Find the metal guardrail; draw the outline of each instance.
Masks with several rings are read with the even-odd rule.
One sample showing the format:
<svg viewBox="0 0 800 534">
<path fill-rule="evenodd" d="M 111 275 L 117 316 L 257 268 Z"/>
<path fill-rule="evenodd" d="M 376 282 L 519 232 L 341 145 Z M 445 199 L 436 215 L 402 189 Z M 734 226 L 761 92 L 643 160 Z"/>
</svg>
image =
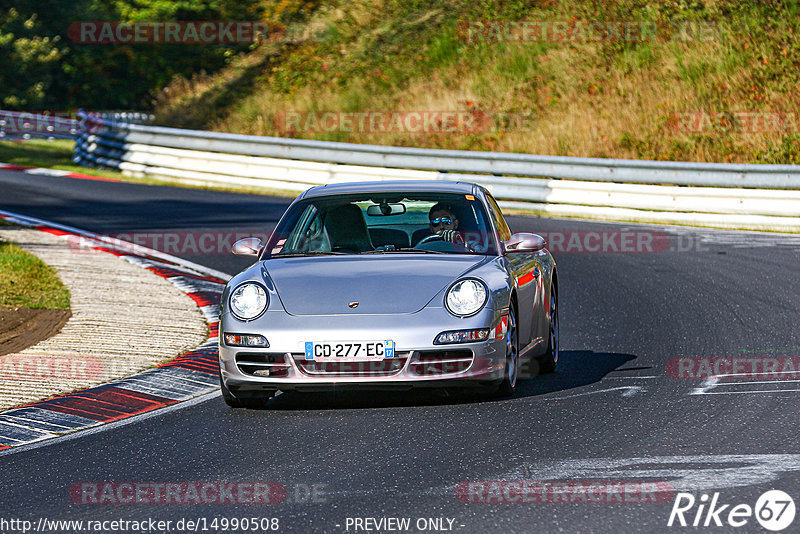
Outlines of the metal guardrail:
<svg viewBox="0 0 800 534">
<path fill-rule="evenodd" d="M 789 165 L 750 165 L 599 159 L 378 146 L 242 135 L 127 124 L 112 121 L 81 112 L 81 125 L 77 134 L 74 160 L 82 165 L 112 167 L 128 174 L 166 178 L 183 182 L 227 184 L 298 191 L 314 185 L 347 181 L 417 179 L 472 181 L 487 186 L 505 207 L 532 209 L 549 214 L 729 227 L 794 231 L 800 229 L 800 167 Z"/>
<path fill-rule="evenodd" d="M 92 116 L 100 118 L 107 121 L 128 124 L 135 124 L 146 125 L 150 123 L 154 120 L 155 116 L 149 113 L 125 110 L 112 111 L 108 111 L 92 112 Z"/>
<path fill-rule="evenodd" d="M 203 150 L 236 154 L 360 165 L 497 175 L 546 177 L 583 180 L 636 183 L 731 187 L 800 189 L 800 166 L 788 165 L 732 164 L 605 159 L 469 151 L 424 149 L 256 136 L 127 124 L 115 124 L 83 114 L 94 126 L 107 129 L 103 132 L 104 137 L 120 141 L 193 150 Z"/>
</svg>

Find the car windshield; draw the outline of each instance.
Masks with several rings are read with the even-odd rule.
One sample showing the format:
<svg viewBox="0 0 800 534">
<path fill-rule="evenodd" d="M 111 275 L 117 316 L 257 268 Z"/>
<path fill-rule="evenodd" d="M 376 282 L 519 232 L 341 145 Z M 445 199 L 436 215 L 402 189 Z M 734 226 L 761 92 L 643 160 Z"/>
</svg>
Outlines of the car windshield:
<svg viewBox="0 0 800 534">
<path fill-rule="evenodd" d="M 292 206 L 274 232 L 266 248 L 266 256 L 282 256 L 342 254 L 390 254 L 394 253 L 469 254 L 494 255 L 498 250 L 488 217 L 480 201 L 472 194 L 438 193 L 402 193 L 368 193 L 319 197 L 303 200 Z"/>
</svg>

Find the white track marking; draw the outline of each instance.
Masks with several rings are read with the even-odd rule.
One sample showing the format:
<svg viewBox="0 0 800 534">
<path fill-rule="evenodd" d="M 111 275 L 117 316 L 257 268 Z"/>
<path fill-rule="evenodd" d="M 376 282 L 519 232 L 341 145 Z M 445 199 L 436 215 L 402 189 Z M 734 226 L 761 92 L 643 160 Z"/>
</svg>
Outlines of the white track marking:
<svg viewBox="0 0 800 534">
<path fill-rule="evenodd" d="M 771 372 L 745 373 L 733 373 L 718 375 L 714 375 L 703 380 L 700 386 L 693 389 L 688 395 L 724 395 L 747 394 L 776 394 L 794 392 L 800 392 L 798 388 L 786 389 L 762 390 L 747 389 L 740 391 L 711 391 L 717 388 L 746 385 L 781 384 L 791 384 L 795 385 L 800 384 L 800 380 L 796 379 L 776 380 L 734 381 L 723 382 L 722 380 L 726 378 L 732 378 L 741 376 L 752 377 L 758 375 L 764 375 L 773 376 L 777 373 Z"/>
<path fill-rule="evenodd" d="M 719 382 L 719 378 L 715 377 L 711 377 L 703 380 L 700 387 L 694 388 L 692 392 L 689 393 L 689 395 L 699 395 L 706 394 L 707 391 L 716 387 L 717 383 Z"/>
<path fill-rule="evenodd" d="M 783 383 L 787 383 L 800 384 L 800 380 L 796 379 L 788 379 L 786 380 L 774 380 L 752 381 L 741 381 L 726 383 L 721 385 L 743 385 L 748 384 L 746 385 L 764 384 Z"/>
<path fill-rule="evenodd" d="M 21 171 L 27 174 L 46 175 L 63 177 L 74 173 L 70 171 L 60 170 L 55 169 L 37 168 L 33 168 Z"/>
<path fill-rule="evenodd" d="M 651 379 L 662 378 L 658 376 L 610 376 L 612 377 L 607 376 L 602 379 L 604 380 L 611 379 Z"/>
<path fill-rule="evenodd" d="M 667 482 L 675 492 L 699 492 L 766 484 L 775 482 L 785 473 L 800 473 L 800 454 L 751 454 L 747 455 L 715 455 L 663 456 L 620 458 L 590 458 L 563 460 L 533 459 L 528 463 L 510 470 L 484 474 L 473 479 L 488 481 L 606 481 L 610 482 L 656 480 Z M 409 496 L 425 495 L 434 496 L 455 496 L 457 481 L 451 481 L 415 492 L 408 492 Z M 365 494 L 366 490 L 358 491 L 345 490 L 328 492 L 328 494 L 345 495 Z M 403 492 L 397 493 L 391 488 L 392 495 L 405 496 Z"/>
<path fill-rule="evenodd" d="M 661 456 L 617 459 L 613 458 L 596 458 L 533 463 L 526 467 L 526 473 L 519 469 L 502 475 L 496 480 L 505 480 L 526 477 L 533 480 L 598 480 L 602 479 L 621 480 L 648 478 L 668 481 L 676 491 L 697 491 L 764 484 L 776 481 L 783 472 L 800 472 L 800 454 L 756 454 L 746 455 Z"/>
<path fill-rule="evenodd" d="M 781 389 L 779 390 L 755 390 L 735 391 L 715 392 L 711 392 L 701 393 L 704 395 L 724 395 L 747 394 L 777 394 L 791 392 L 800 392 L 800 389 Z"/>
<path fill-rule="evenodd" d="M 621 390 L 625 392 L 621 396 L 629 397 L 644 390 L 639 386 L 621 386 L 597 391 L 593 391 L 553 398 L 544 398 L 543 401 L 552 401 L 561 400 L 578 397 Z"/>
</svg>

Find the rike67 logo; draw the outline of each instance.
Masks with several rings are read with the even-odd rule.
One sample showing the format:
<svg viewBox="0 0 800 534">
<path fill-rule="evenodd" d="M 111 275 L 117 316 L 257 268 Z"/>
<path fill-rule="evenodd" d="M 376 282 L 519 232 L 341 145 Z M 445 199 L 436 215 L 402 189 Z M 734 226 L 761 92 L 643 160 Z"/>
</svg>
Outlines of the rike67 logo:
<svg viewBox="0 0 800 534">
<path fill-rule="evenodd" d="M 744 503 L 736 504 L 724 504 L 720 502 L 720 495 L 717 491 L 710 498 L 708 494 L 701 495 L 698 500 L 692 493 L 681 492 L 677 494 L 669 518 L 667 526 L 698 527 L 722 526 L 739 527 L 747 525 L 754 517 L 763 528 L 773 532 L 782 531 L 792 524 L 796 514 L 795 504 L 791 496 L 781 490 L 770 490 L 761 495 L 756 502 L 754 507 Z"/>
</svg>

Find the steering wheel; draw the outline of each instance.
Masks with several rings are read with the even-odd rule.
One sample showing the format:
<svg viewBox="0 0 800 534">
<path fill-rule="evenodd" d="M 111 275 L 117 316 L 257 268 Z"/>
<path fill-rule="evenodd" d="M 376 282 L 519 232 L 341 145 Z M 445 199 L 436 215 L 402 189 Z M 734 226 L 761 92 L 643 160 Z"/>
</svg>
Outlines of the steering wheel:
<svg viewBox="0 0 800 534">
<path fill-rule="evenodd" d="M 418 242 L 415 246 L 423 245 L 424 244 L 435 241 L 443 241 L 443 237 L 439 234 L 432 234 L 428 236 L 427 236 Z"/>
<path fill-rule="evenodd" d="M 454 243 L 446 239 L 440 234 L 433 234 L 428 236 L 427 236 L 418 242 L 415 246 L 415 248 L 423 248 L 428 243 L 441 243 L 446 245 L 445 249 L 441 249 L 439 245 L 435 245 L 432 250 L 438 250 L 447 252 L 452 251 L 458 252 L 464 250 L 471 250 L 470 246 L 466 244 L 463 238 L 460 234 L 456 234 L 457 239 Z"/>
</svg>

